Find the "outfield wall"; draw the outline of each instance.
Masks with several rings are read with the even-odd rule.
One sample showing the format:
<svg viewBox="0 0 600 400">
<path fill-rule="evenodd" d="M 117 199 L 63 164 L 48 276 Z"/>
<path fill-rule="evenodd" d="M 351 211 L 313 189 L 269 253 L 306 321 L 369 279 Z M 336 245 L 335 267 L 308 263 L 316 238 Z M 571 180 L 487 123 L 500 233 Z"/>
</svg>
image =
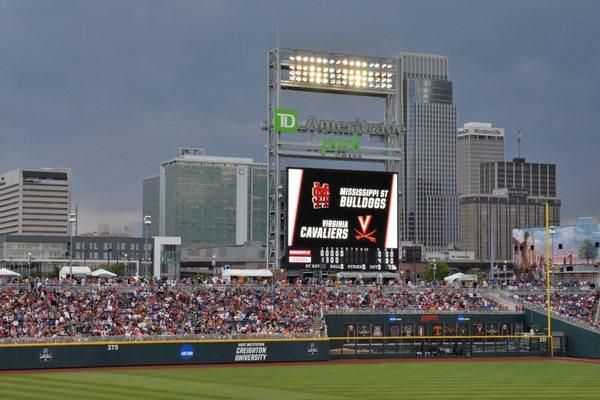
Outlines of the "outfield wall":
<svg viewBox="0 0 600 400">
<path fill-rule="evenodd" d="M 329 314 L 325 316 L 328 329 L 330 353 L 331 359 L 376 358 L 446 357 L 546 356 L 549 352 L 546 336 L 523 336 L 526 322 L 524 313 L 484 313 L 462 314 L 424 311 L 418 314 L 400 313 L 395 314 L 383 313 Z"/>
<path fill-rule="evenodd" d="M 545 326 L 545 316 L 533 311 L 525 313 L 501 313 L 461 314 L 424 311 L 420 313 L 325 314 L 328 338 L 284 339 L 253 339 L 122 342 L 80 342 L 20 344 L 0 344 L 0 370 L 17 369 L 69 368 L 123 366 L 229 364 L 307 361 L 326 361 L 333 359 L 428 357 L 475 357 L 548 355 L 548 347 L 544 336 L 529 337 L 523 334 L 532 325 Z M 568 338 L 570 356 L 600 358 L 600 335 L 553 319 L 553 331 L 563 331 Z"/>
<path fill-rule="evenodd" d="M 418 313 L 385 313 L 325 314 L 328 337 L 369 336 L 453 336 L 517 335 L 522 334 L 526 324 L 525 315 L 521 313 L 463 313 L 443 313 L 433 311 Z"/>
<path fill-rule="evenodd" d="M 304 361 L 327 361 L 329 357 L 329 344 L 327 339 L 314 338 L 316 339 L 304 339 L 282 340 L 274 339 L 241 341 L 237 340 L 223 341 L 148 342 L 134 343 L 124 342 L 41 344 L 13 345 L 0 345 L 0 370 L 17 369 L 66 368 L 124 366 L 177 365 L 231 363 L 236 364 Z"/>
<path fill-rule="evenodd" d="M 572 357 L 593 358 L 600 359 L 600 334 L 551 317 L 551 328 L 553 332 L 561 331 L 567 337 L 568 355 Z M 527 325 L 536 325 L 541 329 L 545 329 L 547 325 L 547 315 L 538 312 L 528 308 L 526 308 L 526 315 Z M 557 343 L 554 344 L 556 349 Z"/>
</svg>

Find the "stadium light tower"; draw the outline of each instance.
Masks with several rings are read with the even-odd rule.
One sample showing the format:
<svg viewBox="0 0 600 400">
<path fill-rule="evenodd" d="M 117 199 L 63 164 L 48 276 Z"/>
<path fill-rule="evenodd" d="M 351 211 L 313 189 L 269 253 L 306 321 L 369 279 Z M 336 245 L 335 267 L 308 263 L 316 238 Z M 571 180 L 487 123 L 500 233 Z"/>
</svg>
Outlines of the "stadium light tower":
<svg viewBox="0 0 600 400">
<path fill-rule="evenodd" d="M 281 130 L 282 124 L 275 124 L 276 113 L 279 109 L 282 90 L 379 97 L 385 99 L 385 124 L 398 126 L 396 119 L 398 107 L 396 84 L 398 70 L 395 58 L 360 56 L 336 53 L 282 48 L 278 47 L 268 53 L 268 80 L 267 84 L 268 98 L 267 120 L 263 128 L 268 131 L 268 172 L 267 189 L 268 197 L 267 250 L 266 255 L 268 268 L 281 268 L 281 262 L 284 255 L 285 231 L 285 218 L 282 218 L 283 198 L 283 181 L 281 175 L 281 161 L 286 158 L 322 159 L 358 162 L 383 163 L 387 172 L 397 172 L 399 177 L 403 176 L 401 159 L 404 128 L 399 131 L 359 132 L 355 126 L 354 132 L 369 138 L 369 142 L 382 144 L 382 146 L 360 146 L 360 152 L 355 145 L 354 153 L 347 152 L 336 145 L 329 148 L 314 143 L 314 135 L 327 134 L 331 138 L 341 133 L 336 128 L 349 125 L 342 120 L 340 126 L 333 121 L 327 121 L 312 128 L 300 126 L 298 119 L 298 109 L 286 116 L 286 127 L 294 130 Z M 297 134 L 294 141 L 287 141 L 281 132 L 293 132 Z M 303 136 L 307 138 L 306 142 L 297 141 Z M 366 121 L 356 125 L 367 126 Z"/>
</svg>

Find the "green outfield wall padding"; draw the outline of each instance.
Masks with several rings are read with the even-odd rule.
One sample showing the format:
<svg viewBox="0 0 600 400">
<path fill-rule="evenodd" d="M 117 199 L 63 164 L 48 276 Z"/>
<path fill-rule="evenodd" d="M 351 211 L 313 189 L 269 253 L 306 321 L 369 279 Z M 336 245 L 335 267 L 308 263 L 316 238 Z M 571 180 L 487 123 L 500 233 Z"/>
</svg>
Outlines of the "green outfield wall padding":
<svg viewBox="0 0 600 400">
<path fill-rule="evenodd" d="M 553 333 L 562 332 L 567 338 L 566 342 L 568 347 L 567 354 L 572 357 L 591 358 L 595 358 L 600 359 L 600 334 L 551 317 L 551 328 Z M 547 316 L 531 309 L 526 309 L 526 321 L 528 326 L 536 326 L 543 331 L 547 326 Z"/>
<path fill-rule="evenodd" d="M 325 361 L 329 359 L 329 349 L 327 341 L 320 340 L 291 341 L 204 342 L 153 343 L 149 344 L 133 343 L 118 343 L 86 345 L 53 345 L 0 347 L 0 370 L 15 369 L 65 368 L 116 366 L 176 365 L 187 364 L 246 363 L 290 362 L 297 361 Z"/>
</svg>

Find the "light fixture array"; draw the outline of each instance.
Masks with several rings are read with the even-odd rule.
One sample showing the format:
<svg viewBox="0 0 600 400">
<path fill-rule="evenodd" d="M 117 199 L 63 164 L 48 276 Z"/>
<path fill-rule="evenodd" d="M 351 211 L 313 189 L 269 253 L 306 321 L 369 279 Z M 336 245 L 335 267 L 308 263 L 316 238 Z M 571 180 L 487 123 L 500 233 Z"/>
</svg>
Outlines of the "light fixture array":
<svg viewBox="0 0 600 400">
<path fill-rule="evenodd" d="M 334 58 L 298 54 L 289 56 L 286 65 L 289 71 L 288 80 L 293 83 L 329 86 L 344 88 L 392 90 L 393 86 L 394 67 L 393 63 L 381 63 L 343 56 Z"/>
</svg>

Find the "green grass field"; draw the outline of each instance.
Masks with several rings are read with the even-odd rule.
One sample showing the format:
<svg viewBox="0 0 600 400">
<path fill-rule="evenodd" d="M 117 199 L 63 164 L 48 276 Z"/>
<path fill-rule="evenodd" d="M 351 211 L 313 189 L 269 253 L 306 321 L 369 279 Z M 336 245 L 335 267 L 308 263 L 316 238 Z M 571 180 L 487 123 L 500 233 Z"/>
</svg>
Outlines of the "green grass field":
<svg viewBox="0 0 600 400">
<path fill-rule="evenodd" d="M 557 360 L 539 361 L 466 361 L 444 362 L 392 362 L 353 364 L 328 363 L 305 365 L 288 365 L 229 367 L 138 369 L 115 369 L 100 371 L 65 371 L 40 373 L 0 374 L 0 399 L 182 399 L 278 399 L 486 399 L 600 399 L 600 365 Z"/>
</svg>

